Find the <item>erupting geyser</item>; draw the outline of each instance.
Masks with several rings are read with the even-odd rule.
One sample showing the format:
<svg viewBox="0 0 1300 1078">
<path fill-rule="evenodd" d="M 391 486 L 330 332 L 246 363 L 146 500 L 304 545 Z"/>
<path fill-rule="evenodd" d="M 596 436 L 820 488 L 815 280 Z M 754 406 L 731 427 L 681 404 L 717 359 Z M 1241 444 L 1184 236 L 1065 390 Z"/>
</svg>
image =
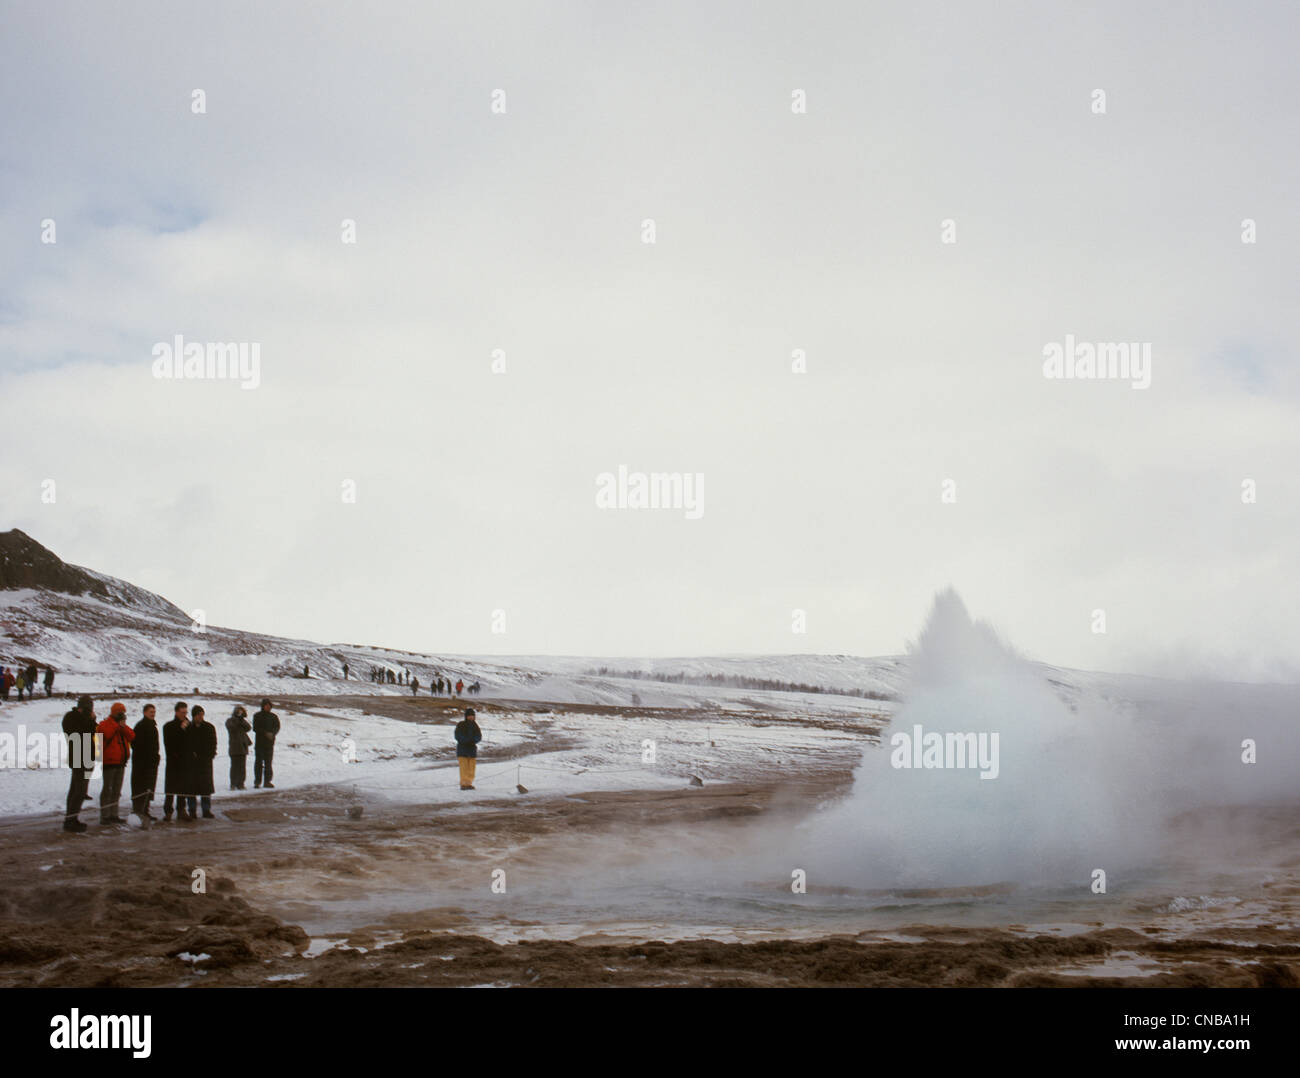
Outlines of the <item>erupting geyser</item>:
<svg viewBox="0 0 1300 1078">
<path fill-rule="evenodd" d="M 1008 647 L 987 624 L 972 620 L 955 591 L 940 592 L 911 655 L 912 680 L 905 705 L 882 734 L 881 746 L 866 751 L 849 797 L 810 824 L 813 863 L 840 883 L 875 888 L 981 885 L 1007 881 L 1086 886 L 1093 868 L 1117 868 L 1150 844 L 1161 817 L 1142 804 L 1144 762 L 1130 722 L 1099 708 L 1073 710 L 1056 695 L 1043 673 Z"/>
</svg>

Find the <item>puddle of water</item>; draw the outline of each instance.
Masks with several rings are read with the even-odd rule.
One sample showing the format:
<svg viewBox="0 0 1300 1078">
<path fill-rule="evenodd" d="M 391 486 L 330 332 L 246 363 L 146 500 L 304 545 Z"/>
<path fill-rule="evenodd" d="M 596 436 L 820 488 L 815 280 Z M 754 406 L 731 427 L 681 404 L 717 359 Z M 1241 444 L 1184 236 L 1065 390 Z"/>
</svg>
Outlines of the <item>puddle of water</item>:
<svg viewBox="0 0 1300 1078">
<path fill-rule="evenodd" d="M 1061 967 L 1053 972 L 1068 976 L 1095 977 L 1150 977 L 1166 971 L 1166 967 L 1129 951 L 1116 951 L 1103 961 L 1085 966 L 1073 966 Z"/>
</svg>

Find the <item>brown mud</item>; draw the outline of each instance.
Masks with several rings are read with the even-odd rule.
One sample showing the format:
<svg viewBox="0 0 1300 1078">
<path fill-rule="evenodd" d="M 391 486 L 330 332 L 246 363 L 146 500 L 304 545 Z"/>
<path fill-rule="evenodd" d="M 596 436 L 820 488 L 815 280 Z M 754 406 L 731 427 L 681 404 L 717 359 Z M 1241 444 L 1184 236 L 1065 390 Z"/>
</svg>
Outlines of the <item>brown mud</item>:
<svg viewBox="0 0 1300 1078">
<path fill-rule="evenodd" d="M 63 835 L 48 819 L 6 820 L 0 834 L 0 986 L 748 986 L 1300 986 L 1300 826 L 1293 806 L 1273 811 L 1236 809 L 1250 828 L 1268 832 L 1274 856 L 1252 895 L 1258 912 L 1247 921 L 1204 912 L 1176 925 L 1140 910 L 1124 925 L 1082 920 L 1063 931 L 1019 924 L 969 925 L 910 923 L 812 938 L 638 939 L 616 924 L 591 927 L 569 938 L 547 938 L 547 923 L 520 918 L 513 939 L 482 929 L 492 867 L 509 863 L 514 888 L 564 866 L 580 873 L 595 858 L 614 868 L 644 862 L 647 849 L 699 855 L 751 839 L 755 821 L 794 821 L 851 783 L 851 762 L 843 766 L 697 788 L 482 798 L 473 805 L 425 806 L 367 800 L 361 820 L 348 817 L 358 799 L 345 787 L 321 786 L 215 797 L 216 820 L 155 825 L 142 831 L 91 826 L 86 835 Z M 449 721 L 454 704 L 358 696 L 355 701 L 332 698 L 292 702 L 299 711 L 351 705 L 414 721 Z M 333 922 L 329 932 L 300 926 Z M 995 896 L 996 887 L 967 892 Z"/>
</svg>

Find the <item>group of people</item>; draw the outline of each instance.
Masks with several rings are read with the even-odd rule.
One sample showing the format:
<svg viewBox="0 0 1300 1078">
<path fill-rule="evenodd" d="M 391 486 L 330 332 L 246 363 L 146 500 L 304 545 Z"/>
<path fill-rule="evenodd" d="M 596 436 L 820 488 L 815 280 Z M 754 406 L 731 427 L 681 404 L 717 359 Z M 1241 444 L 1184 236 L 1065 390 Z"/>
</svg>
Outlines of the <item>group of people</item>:
<svg viewBox="0 0 1300 1078">
<path fill-rule="evenodd" d="M 410 685 L 413 695 L 418 695 L 420 684 L 418 677 L 407 671 L 396 672 L 387 667 L 371 667 L 369 674 L 370 681 L 377 684 Z M 442 695 L 445 689 L 446 695 L 460 697 L 467 691 L 472 694 L 478 694 L 481 686 L 477 681 L 466 687 L 463 679 L 458 678 L 454 683 L 449 676 L 444 679 L 441 675 L 434 674 L 429 684 L 430 695 Z M 345 665 L 344 673 L 347 677 L 347 669 Z"/>
<path fill-rule="evenodd" d="M 30 699 L 34 699 L 40 670 L 34 662 L 25 667 L 14 668 L 0 666 L 0 700 L 8 701 L 11 690 L 16 687 L 19 701 L 24 700 L 24 694 Z M 51 697 L 55 676 L 53 668 L 47 665 L 42 680 L 46 696 Z"/>
<path fill-rule="evenodd" d="M 132 811 L 145 823 L 157 819 L 150 813 L 165 752 L 163 821 L 171 821 L 174 811 L 179 821 L 213 818 L 210 801 L 214 791 L 213 762 L 218 753 L 218 734 L 202 706 L 176 702 L 173 717 L 158 730 L 155 704 L 145 704 L 134 728 L 128 725 L 126 704 L 114 702 L 107 718 L 97 724 L 93 699 L 84 694 L 63 718 L 62 728 L 67 739 L 72 770 L 63 828 L 75 833 L 87 830 L 78 817 L 85 801 L 92 800 L 89 789 L 98 742 L 103 747 L 100 824 L 122 824 L 119 807 L 126 770 L 129 761 Z M 250 724 L 243 706 L 236 706 L 227 722 L 231 790 L 245 790 L 247 759 L 250 745 L 254 751 L 254 788 L 272 788 L 274 744 L 281 725 L 269 699 L 264 699 Z"/>
<path fill-rule="evenodd" d="M 0 700 L 7 701 L 11 690 L 17 688 L 18 700 L 34 699 L 39 676 L 39 667 L 34 663 L 24 668 L 0 667 Z M 461 678 L 453 682 L 450 676 L 434 675 L 429 684 L 430 695 L 442 695 L 445 689 L 446 695 L 459 697 L 466 692 L 477 695 L 480 691 L 480 684 L 476 681 L 467 687 Z M 397 672 L 385 667 L 371 667 L 369 675 L 371 682 L 382 684 L 411 685 L 413 695 L 418 695 L 420 683 L 417 677 L 408 671 Z M 55 673 L 48 665 L 41 680 L 47 697 L 52 696 Z M 345 662 L 342 667 L 344 680 L 349 677 L 349 667 Z M 309 678 L 309 667 L 305 665 L 302 677 Z"/>
</svg>

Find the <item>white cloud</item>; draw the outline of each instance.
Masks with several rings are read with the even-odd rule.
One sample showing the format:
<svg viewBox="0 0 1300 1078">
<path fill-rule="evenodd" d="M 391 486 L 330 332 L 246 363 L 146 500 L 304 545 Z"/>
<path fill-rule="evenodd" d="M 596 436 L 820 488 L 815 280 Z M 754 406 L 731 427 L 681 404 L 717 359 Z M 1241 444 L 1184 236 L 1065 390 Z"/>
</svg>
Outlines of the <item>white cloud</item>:
<svg viewBox="0 0 1300 1078">
<path fill-rule="evenodd" d="M 1297 581 L 1283 571 L 1297 531 L 1293 284 L 1295 148 L 1278 133 L 1295 124 L 1294 11 L 1266 7 L 1222 24 L 1111 5 L 1096 16 L 1057 9 L 684 6 L 615 15 L 598 6 L 484 8 L 451 17 L 417 10 L 130 8 L 126 14 L 56 5 L 8 13 L 0 45 L 0 92 L 16 103 L 2 160 L 0 382 L 8 518 L 67 558 L 131 578 L 221 622 L 288 634 L 466 651 L 571 652 L 897 651 L 945 583 L 1031 654 L 1079 666 L 1180 665 L 1211 654 L 1276 672 L 1297 652 Z M 702 520 L 595 510 L 594 476 L 618 466 L 707 473 L 708 507 Z M 1153 342 L 1152 388 L 1044 381 L 1040 349 L 1063 336 Z M 262 387 L 153 381 L 149 348 L 173 336 L 261 343 Z M 1104 639 L 1087 631 L 1093 607 L 1116 610 Z M 506 637 L 488 632 L 492 609 L 514 610 Z M 58 504 L 40 505 L 38 481 L 58 478 Z M 808 635 L 789 633 L 790 608 L 809 610 Z M 1241 218 L 1259 221 L 1259 244 L 1239 243 Z M 958 505 L 938 504 L 944 477 L 958 479 Z M 1260 504 L 1240 504 L 1242 478 L 1259 481 Z M 58 220 L 58 245 L 39 244 L 42 218 Z M 793 348 L 807 350 L 809 374 L 787 373 Z M 788 111 L 793 88 L 808 90 L 808 115 Z M 1089 93 L 1108 89 L 1108 114 L 1090 114 Z M 956 218 L 958 244 L 939 244 L 939 224 Z M 193 87 L 207 90 L 207 115 L 188 111 Z M 341 219 L 357 220 L 358 244 L 340 243 Z M 488 112 L 495 87 L 507 89 L 507 115 Z M 340 503 L 342 479 L 358 481 L 357 505 Z M 489 373 L 492 349 L 506 350 L 508 374 Z M 645 217 L 656 219 L 658 243 L 639 243 Z"/>
</svg>

